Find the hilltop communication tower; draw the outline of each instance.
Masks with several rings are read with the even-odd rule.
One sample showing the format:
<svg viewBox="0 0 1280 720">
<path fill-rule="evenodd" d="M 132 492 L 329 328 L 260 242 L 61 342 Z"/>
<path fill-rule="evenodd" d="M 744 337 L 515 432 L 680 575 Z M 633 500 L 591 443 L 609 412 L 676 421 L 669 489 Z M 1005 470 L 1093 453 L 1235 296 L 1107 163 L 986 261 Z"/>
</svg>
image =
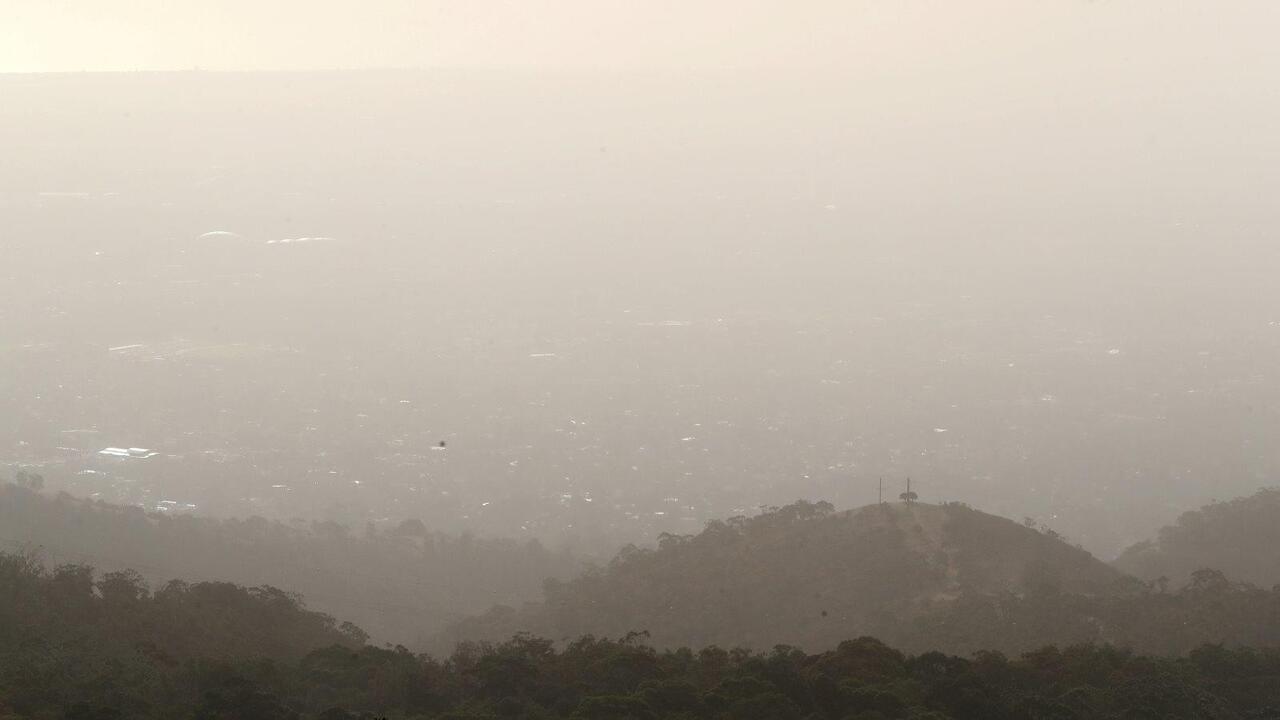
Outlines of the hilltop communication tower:
<svg viewBox="0 0 1280 720">
<path fill-rule="evenodd" d="M 910 490 L 910 477 L 908 477 L 907 482 L 906 491 L 900 494 L 899 498 L 907 504 L 911 504 L 918 499 L 918 495 Z"/>
</svg>

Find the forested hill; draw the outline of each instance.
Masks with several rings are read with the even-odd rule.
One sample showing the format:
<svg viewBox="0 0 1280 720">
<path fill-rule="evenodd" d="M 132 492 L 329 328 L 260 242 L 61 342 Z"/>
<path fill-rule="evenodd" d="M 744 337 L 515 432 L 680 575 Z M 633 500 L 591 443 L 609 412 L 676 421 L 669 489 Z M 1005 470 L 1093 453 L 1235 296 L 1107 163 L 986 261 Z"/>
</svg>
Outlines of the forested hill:
<svg viewBox="0 0 1280 720">
<path fill-rule="evenodd" d="M 369 646 L 361 629 L 306 608 L 300 598 L 273 587 L 175 581 L 151 588 L 130 571 L 98 573 L 82 564 L 43 565 L 30 555 L 0 552 L 0 718 L 94 720 L 145 718 L 304 720 L 521 718 L 721 720 L 725 718 L 963 720 L 1050 718 L 1185 718 L 1229 720 L 1280 717 L 1280 592 L 1231 582 L 1215 570 L 1196 571 L 1187 586 L 1173 593 L 1129 582 L 1051 536 L 959 506 L 890 506 L 836 514 L 827 506 L 801 503 L 754 518 L 719 523 L 693 538 L 664 538 L 662 549 L 624 552 L 612 567 L 550 590 L 551 596 L 585 610 L 601 596 L 598 585 L 623 566 L 710 542 L 729 546 L 695 555 L 739 571 L 772 572 L 772 583 L 746 582 L 731 586 L 735 592 L 774 592 L 762 597 L 807 603 L 812 570 L 796 555 L 755 552 L 775 543 L 818 553 L 825 547 L 854 552 L 855 562 L 829 556 L 826 568 L 857 567 L 869 589 L 901 582 L 898 564 L 926 564 L 910 576 L 920 599 L 911 616 L 872 617 L 906 646 L 956 649 L 952 655 L 924 649 L 904 652 L 871 637 L 845 636 L 835 623 L 818 655 L 782 645 L 758 650 L 710 645 L 656 650 L 645 633 L 547 638 L 521 633 L 493 643 L 464 641 L 437 659 L 398 647 Z M 749 595 L 724 593 L 710 604 L 741 623 L 745 612 L 763 612 L 756 626 L 795 619 Z M 854 532 L 888 558 L 874 561 L 835 538 Z M 639 576 L 625 587 L 645 599 Z M 781 576 L 778 564 L 789 557 L 796 568 Z M 723 630 L 708 612 L 700 620 Z M 847 580 L 842 591 L 861 591 Z"/>
<path fill-rule="evenodd" d="M 442 659 L 363 644 L 360 631 L 303 608 L 298 600 L 270 587 L 250 589 L 223 583 L 171 583 L 152 591 L 131 573 L 94 574 L 88 566 L 43 567 L 25 555 L 0 555 L 0 718 L 91 720 L 445 720 L 519 718 L 590 720 L 719 720 L 745 718 L 764 720 L 990 720 L 1128 718 L 1248 719 L 1278 717 L 1280 656 L 1276 651 L 1201 646 L 1178 658 L 1152 658 L 1107 646 L 1044 647 L 1013 660 L 997 652 L 979 652 L 969 659 L 932 652 L 910 656 L 869 637 L 841 640 L 829 652 L 811 655 L 787 646 L 760 652 L 714 647 L 659 652 L 635 635 L 613 639 L 582 637 L 560 645 L 538 637 L 516 636 L 498 644 L 466 643 Z"/>
<path fill-rule="evenodd" d="M 338 625 L 332 617 L 306 609 L 299 598 L 269 586 L 246 588 L 228 583 L 172 581 L 152 591 L 137 573 L 130 571 L 98 573 L 88 565 L 62 564 L 51 570 L 30 555 L 0 552 L 0 718 L 70 718 L 100 720 L 166 716 L 152 711 L 161 706 L 173 710 L 204 688 L 218 695 L 224 690 L 241 695 L 244 708 L 263 703 L 234 680 L 235 667 L 296 663 L 318 648 L 337 646 L 354 649 L 364 646 L 367 635 L 349 622 Z M 260 717 L 254 714 L 212 715 L 198 717 Z"/>
<path fill-rule="evenodd" d="M 1250 496 L 1212 504 L 1180 515 L 1175 524 L 1161 528 L 1156 539 L 1136 544 L 1125 551 L 1113 564 L 1120 569 L 1146 580 L 1177 585 L 1185 582 L 1197 570 L 1212 568 L 1223 572 L 1232 578 L 1267 587 L 1280 584 L 1280 488 L 1265 488 Z"/>
<path fill-rule="evenodd" d="M 444 642 L 473 637 L 501 637 L 523 629 L 557 638 L 590 633 L 619 636 L 633 630 L 646 630 L 658 646 L 744 645 L 762 649 L 785 643 L 809 649 L 827 649 L 836 639 L 874 633 L 905 639 L 916 622 L 961 598 L 1063 594 L 1098 596 L 1115 594 L 1133 586 L 1121 573 L 1056 537 L 961 505 L 885 504 L 836 513 L 829 504 L 801 502 L 757 516 L 712 523 L 697 536 L 663 536 L 656 549 L 625 548 L 607 567 L 593 570 L 568 583 L 548 582 L 544 602 L 517 610 L 497 608 L 480 619 L 464 621 L 447 632 Z"/>
<path fill-rule="evenodd" d="M 227 581 L 249 586 L 270 585 L 305 596 L 310 606 L 363 627 L 377 640 L 411 643 L 438 632 L 447 622 L 493 604 L 519 602 L 538 596 L 545 578 L 567 578 L 578 570 L 578 561 L 566 554 L 550 551 L 538 543 L 447 535 L 428 531 L 421 522 L 409 521 L 384 532 L 369 527 L 358 533 L 331 522 L 286 524 L 259 518 L 227 520 L 158 513 L 60 496 L 53 498 L 32 489 L 33 477 L 22 475 L 16 483 L 0 483 L 0 547 L 13 551 L 32 548 L 50 563 L 85 562 L 107 571 L 134 569 L 155 585 L 173 579 Z"/>
</svg>

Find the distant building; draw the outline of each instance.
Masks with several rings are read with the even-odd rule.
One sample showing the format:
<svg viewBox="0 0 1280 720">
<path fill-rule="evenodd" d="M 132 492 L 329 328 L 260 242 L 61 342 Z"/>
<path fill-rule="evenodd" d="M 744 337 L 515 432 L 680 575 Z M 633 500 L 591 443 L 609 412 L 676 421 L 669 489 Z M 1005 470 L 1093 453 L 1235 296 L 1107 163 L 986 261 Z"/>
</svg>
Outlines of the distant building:
<svg viewBox="0 0 1280 720">
<path fill-rule="evenodd" d="M 98 456 L 108 457 L 142 459 L 152 458 L 160 453 L 144 448 L 127 448 L 109 447 L 103 449 L 98 452 Z"/>
</svg>

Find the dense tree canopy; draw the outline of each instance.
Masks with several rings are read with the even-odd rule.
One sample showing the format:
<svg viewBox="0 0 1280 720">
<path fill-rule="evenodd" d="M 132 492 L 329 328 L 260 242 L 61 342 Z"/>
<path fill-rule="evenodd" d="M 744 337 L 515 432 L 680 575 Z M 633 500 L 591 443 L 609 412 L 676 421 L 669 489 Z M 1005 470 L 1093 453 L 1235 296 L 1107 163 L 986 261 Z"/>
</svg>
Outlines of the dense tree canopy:
<svg viewBox="0 0 1280 720">
<path fill-rule="evenodd" d="M 89 567 L 68 565 L 47 569 L 28 556 L 0 553 L 0 717 L 10 720 L 42 718 L 105 719 L 296 720 L 519 718 L 737 720 L 884 720 L 1132 718 L 1280 718 L 1280 651 L 1203 645 L 1178 658 L 1145 657 L 1107 645 L 1044 647 L 1014 658 L 989 650 L 962 657 L 934 652 L 907 655 L 867 636 L 846 640 L 820 655 L 781 645 L 764 652 L 713 646 L 656 651 L 641 632 L 611 640 L 587 635 L 562 644 L 524 633 L 499 643 L 463 643 L 442 660 L 396 647 L 365 646 L 360 630 L 304 608 L 296 598 L 269 587 L 251 589 L 222 583 L 171 583 L 153 592 L 131 572 L 96 575 Z M 1221 592 L 1212 577 L 1194 592 Z"/>
<path fill-rule="evenodd" d="M 230 666 L 251 665 L 262 667 L 298 661 L 315 648 L 332 645 L 358 649 L 368 636 L 350 623 L 337 624 L 332 617 L 306 609 L 298 597 L 270 586 L 247 588 L 228 583 L 171 581 L 153 592 L 135 571 L 119 571 L 96 575 L 88 565 L 65 564 L 49 569 L 31 555 L 0 553 L 0 715 L 43 717 L 60 708 L 70 717 L 105 717 L 92 714 L 94 706 L 117 710 L 117 717 L 152 716 L 155 710 L 190 696 L 197 686 L 231 674 Z"/>
<path fill-rule="evenodd" d="M 569 582 L 547 581 L 545 605 L 501 609 L 454 627 L 455 641 L 432 655 L 374 642 L 357 626 L 307 608 L 299 595 L 270 586 L 173 580 L 152 586 L 134 569 L 43 561 L 39 550 L 0 554 L 0 720 L 157 718 L 299 720 L 470 718 L 884 720 L 1130 718 L 1280 719 L 1280 591 L 1238 582 L 1216 569 L 1197 568 L 1183 585 L 1128 579 L 1053 535 L 953 504 L 876 506 L 840 514 L 824 503 L 801 503 L 711 525 L 699 536 L 662 536 L 657 549 L 626 548 L 609 564 Z M 6 531 L 11 520 L 142 554 L 148 542 L 175 540 L 200 563 L 214 563 L 221 552 L 259 572 L 325 548 L 338 556 L 329 567 L 359 569 L 360 559 L 389 563 L 457 547 L 430 535 L 420 522 L 357 537 L 338 526 L 290 527 L 259 520 L 238 522 L 172 518 L 38 494 L 36 481 L 0 489 Z M 821 633 L 824 641 L 803 646 L 771 638 Z M 499 546 L 498 558 L 519 546 Z"/>
</svg>

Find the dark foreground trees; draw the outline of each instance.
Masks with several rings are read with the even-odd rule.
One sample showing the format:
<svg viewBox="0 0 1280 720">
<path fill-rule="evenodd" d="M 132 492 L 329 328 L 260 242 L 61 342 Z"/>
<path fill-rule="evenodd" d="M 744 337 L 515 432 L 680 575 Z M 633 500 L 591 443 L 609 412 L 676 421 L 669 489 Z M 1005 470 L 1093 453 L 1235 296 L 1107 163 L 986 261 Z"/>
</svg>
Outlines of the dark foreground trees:
<svg viewBox="0 0 1280 720">
<path fill-rule="evenodd" d="M 523 633 L 498 644 L 463 643 L 445 660 L 414 654 L 402 647 L 369 647 L 358 630 L 306 609 L 297 598 L 268 587 L 248 588 L 222 583 L 172 583 L 152 592 L 132 573 L 95 574 L 83 565 L 46 569 L 29 556 L 0 554 L 0 718 L 67 718 L 87 720 L 126 718 L 186 718 L 205 720 L 407 718 L 758 719 L 851 719 L 1280 718 L 1280 651 L 1204 645 L 1181 657 L 1143 656 L 1109 646 L 1049 647 L 1014 658 L 984 650 L 965 658 L 933 652 L 910 656 L 869 637 L 846 640 L 831 651 L 812 655 L 784 645 L 765 652 L 709 647 L 658 652 L 642 632 L 611 640 L 587 636 L 560 644 Z M 1207 578 L 1197 592 L 1230 592 Z"/>
</svg>

